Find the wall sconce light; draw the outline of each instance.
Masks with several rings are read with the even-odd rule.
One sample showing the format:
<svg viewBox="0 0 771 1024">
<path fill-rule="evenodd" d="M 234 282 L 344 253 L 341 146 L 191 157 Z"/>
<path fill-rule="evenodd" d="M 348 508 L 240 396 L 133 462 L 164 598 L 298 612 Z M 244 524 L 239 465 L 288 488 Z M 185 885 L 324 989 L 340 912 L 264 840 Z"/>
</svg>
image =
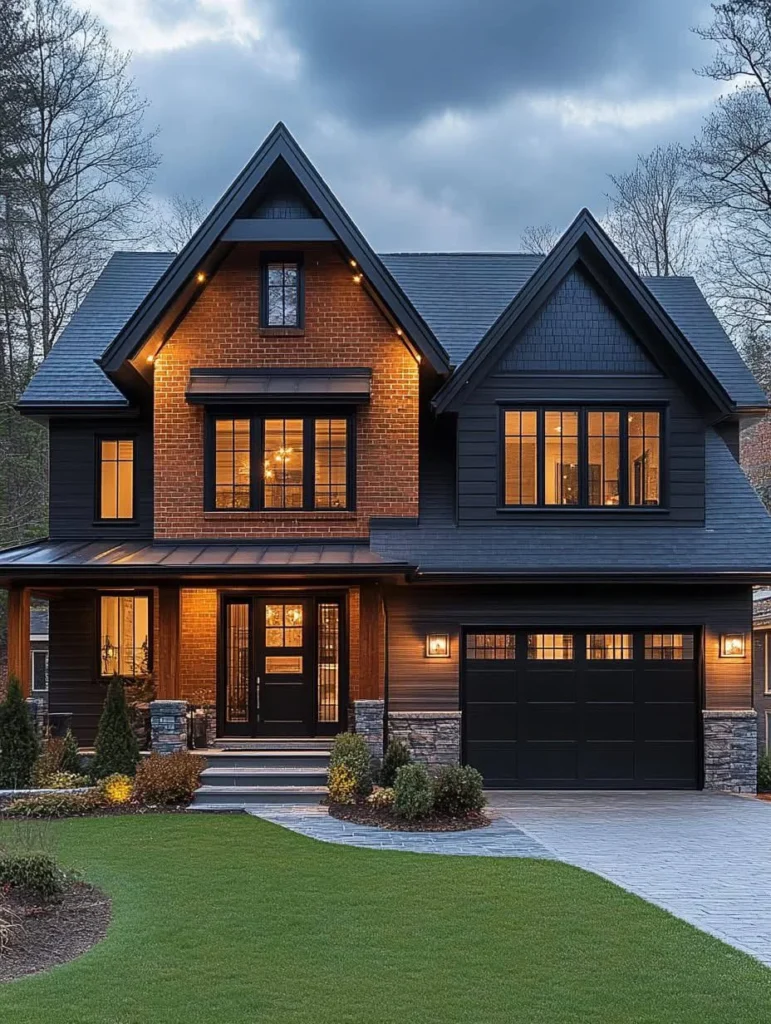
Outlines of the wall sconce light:
<svg viewBox="0 0 771 1024">
<path fill-rule="evenodd" d="M 428 634 L 426 637 L 426 645 L 425 656 L 428 658 L 450 658 L 450 641 L 449 634 Z"/>
<path fill-rule="evenodd" d="M 738 634 L 721 634 L 720 647 L 720 657 L 741 658 L 745 656 L 745 635 L 740 633 Z"/>
<path fill-rule="evenodd" d="M 206 275 L 203 271 L 199 271 L 195 276 L 195 279 L 198 284 L 204 284 L 206 281 Z"/>
</svg>

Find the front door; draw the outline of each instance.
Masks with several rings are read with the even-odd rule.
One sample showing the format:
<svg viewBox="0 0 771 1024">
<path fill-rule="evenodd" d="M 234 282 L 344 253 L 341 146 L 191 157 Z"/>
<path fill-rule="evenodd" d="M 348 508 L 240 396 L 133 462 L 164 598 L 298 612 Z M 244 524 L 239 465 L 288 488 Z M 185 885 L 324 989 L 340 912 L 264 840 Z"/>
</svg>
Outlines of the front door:
<svg viewBox="0 0 771 1024">
<path fill-rule="evenodd" d="M 339 730 L 344 674 L 342 634 L 342 602 L 340 598 L 286 594 L 225 597 L 222 603 L 220 667 L 219 734 L 228 736 L 306 736 L 332 734 Z"/>
</svg>

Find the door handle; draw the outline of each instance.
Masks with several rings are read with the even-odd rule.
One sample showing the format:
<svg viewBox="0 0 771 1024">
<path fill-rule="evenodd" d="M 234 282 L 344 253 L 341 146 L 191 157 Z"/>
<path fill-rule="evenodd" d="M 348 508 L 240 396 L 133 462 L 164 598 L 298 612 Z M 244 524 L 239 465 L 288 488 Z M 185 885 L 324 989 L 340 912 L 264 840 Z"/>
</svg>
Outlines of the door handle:
<svg viewBox="0 0 771 1024">
<path fill-rule="evenodd" d="M 261 679 L 259 675 L 256 678 L 256 714 L 258 723 L 260 719 L 260 685 Z"/>
</svg>

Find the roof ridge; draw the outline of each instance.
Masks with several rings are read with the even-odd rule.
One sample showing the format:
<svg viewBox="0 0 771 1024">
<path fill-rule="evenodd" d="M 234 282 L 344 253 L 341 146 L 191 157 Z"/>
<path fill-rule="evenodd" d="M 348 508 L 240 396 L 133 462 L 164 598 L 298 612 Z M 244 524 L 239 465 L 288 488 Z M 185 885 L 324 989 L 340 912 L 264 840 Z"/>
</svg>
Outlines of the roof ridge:
<svg viewBox="0 0 771 1024">
<path fill-rule="evenodd" d="M 381 252 L 377 253 L 381 258 L 393 256 L 449 256 L 466 257 L 470 256 L 503 257 L 509 258 L 515 256 L 543 259 L 546 254 L 542 254 L 513 251 L 491 251 L 469 250 L 429 251 L 421 250 L 419 251 L 403 251 Z"/>
</svg>

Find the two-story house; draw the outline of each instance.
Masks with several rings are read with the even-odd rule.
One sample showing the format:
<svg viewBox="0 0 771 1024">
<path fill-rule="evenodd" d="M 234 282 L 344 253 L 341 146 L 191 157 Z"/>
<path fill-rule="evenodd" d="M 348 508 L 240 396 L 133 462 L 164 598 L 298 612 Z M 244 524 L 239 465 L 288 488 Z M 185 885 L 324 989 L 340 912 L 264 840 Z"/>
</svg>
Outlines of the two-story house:
<svg viewBox="0 0 771 1024">
<path fill-rule="evenodd" d="M 49 708 L 71 712 L 82 744 L 94 737 L 107 676 L 152 674 L 160 697 L 216 703 L 219 737 L 324 737 L 349 726 L 359 701 L 384 701 L 387 735 L 404 736 L 430 761 L 461 759 L 477 766 L 492 787 L 753 788 L 757 729 L 752 702 L 751 585 L 771 579 L 771 522 L 737 463 L 740 423 L 767 410 L 766 398 L 690 278 L 640 279 L 585 210 L 548 255 L 403 253 L 376 255 L 285 128 L 277 126 L 180 254 L 116 253 L 18 403 L 20 411 L 47 424 L 50 437 L 50 538 L 0 553 L 0 585 L 9 588 L 9 667 L 29 685 L 29 598 L 46 598 L 50 609 Z"/>
</svg>

